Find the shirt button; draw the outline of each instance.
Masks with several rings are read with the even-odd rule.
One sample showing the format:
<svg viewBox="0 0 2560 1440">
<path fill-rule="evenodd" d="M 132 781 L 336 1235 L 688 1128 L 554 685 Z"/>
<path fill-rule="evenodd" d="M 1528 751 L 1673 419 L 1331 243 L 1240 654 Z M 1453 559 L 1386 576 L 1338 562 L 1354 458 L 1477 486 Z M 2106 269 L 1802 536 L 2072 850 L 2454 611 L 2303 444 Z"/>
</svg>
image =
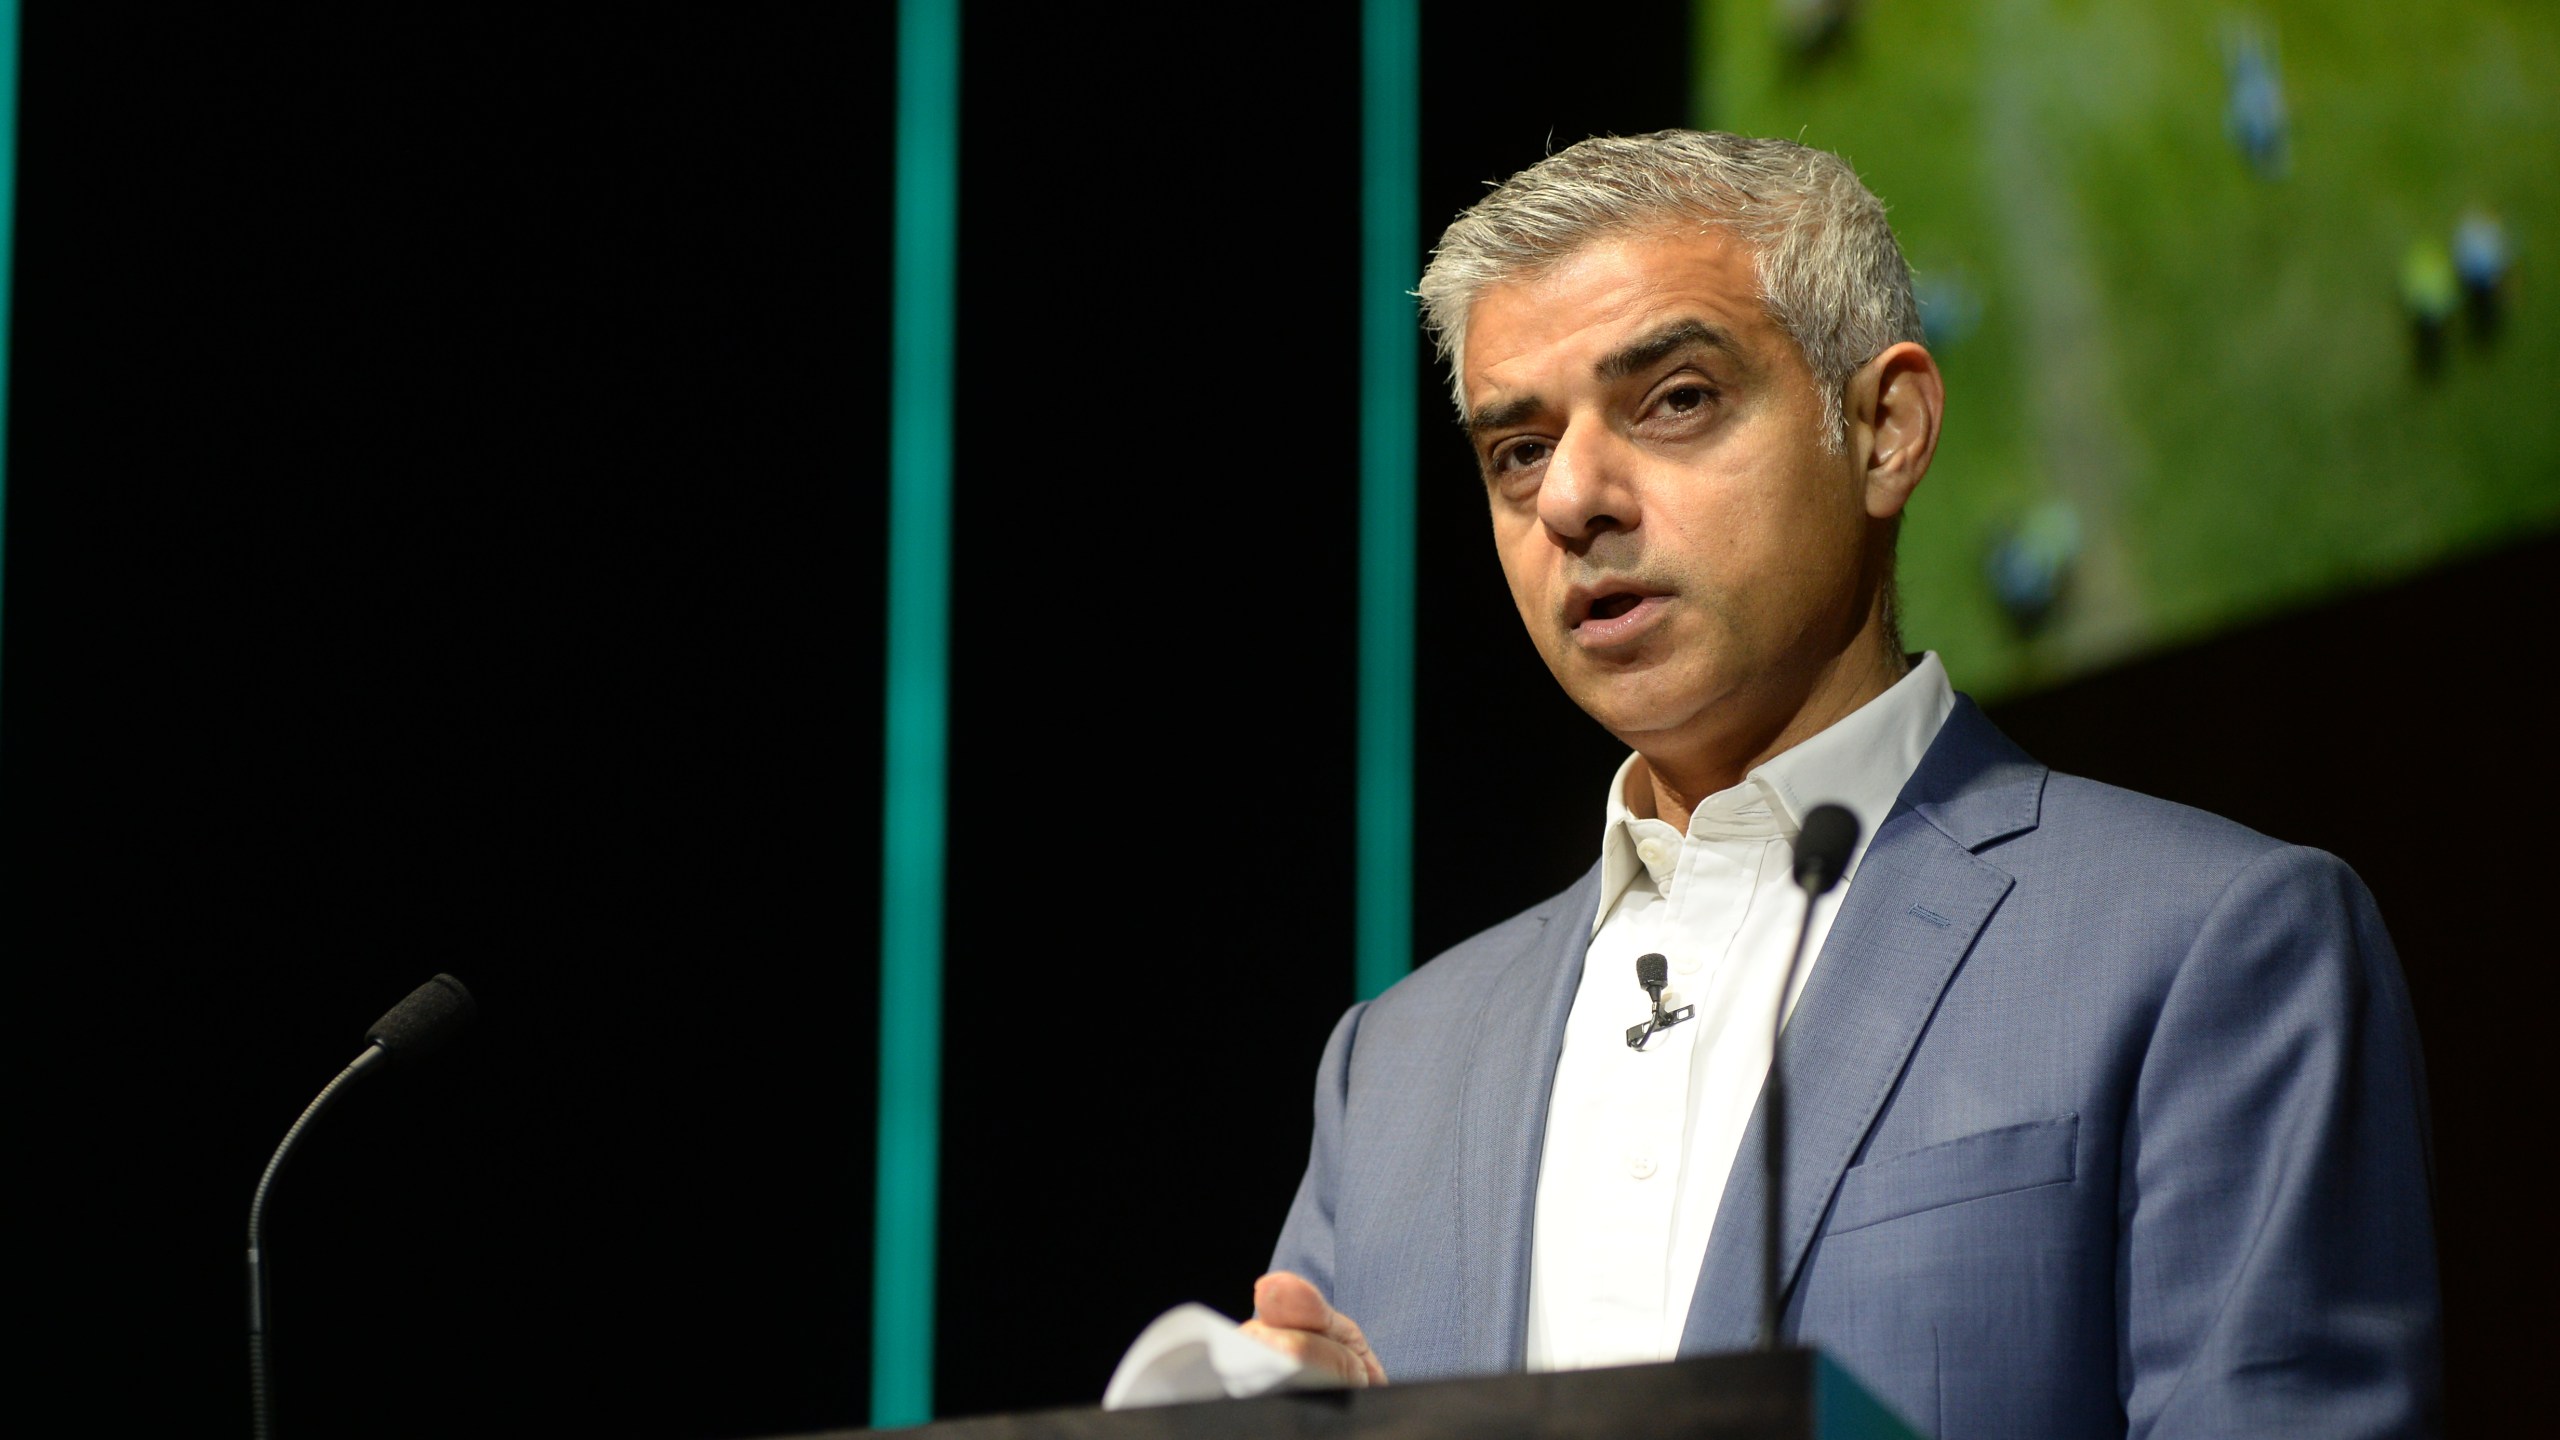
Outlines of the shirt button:
<svg viewBox="0 0 2560 1440">
<path fill-rule="evenodd" d="M 1629 1172 L 1633 1178 L 1640 1180 L 1648 1178 L 1657 1172 L 1657 1162 L 1651 1154 L 1639 1152 L 1629 1156 L 1627 1161 Z"/>
<path fill-rule="evenodd" d="M 1638 847 L 1639 856 L 1648 867 L 1658 866 L 1663 862 L 1664 850 L 1662 843 L 1656 839 L 1648 839 L 1641 842 Z"/>
<path fill-rule="evenodd" d="M 1692 974 L 1698 972 L 1701 963 L 1695 955 L 1685 955 L 1674 962 L 1673 968 L 1683 974 Z"/>
</svg>

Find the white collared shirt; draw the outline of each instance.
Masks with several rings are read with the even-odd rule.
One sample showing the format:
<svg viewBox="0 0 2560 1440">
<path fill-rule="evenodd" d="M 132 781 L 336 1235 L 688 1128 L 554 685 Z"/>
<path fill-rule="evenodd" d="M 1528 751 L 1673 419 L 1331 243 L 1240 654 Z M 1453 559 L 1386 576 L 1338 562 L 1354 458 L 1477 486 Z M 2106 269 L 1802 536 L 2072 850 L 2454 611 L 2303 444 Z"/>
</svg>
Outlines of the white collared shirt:
<svg viewBox="0 0 2560 1440">
<path fill-rule="evenodd" d="M 1873 837 L 1955 703 L 1942 663 L 1930 653 L 1884 694 L 1697 805 L 1685 836 L 1663 821 L 1636 816 L 1625 798 L 1645 778 L 1632 754 L 1613 779 L 1603 840 L 1601 905 L 1566 1029 L 1547 1118 L 1535 1211 L 1526 1364 L 1537 1371 L 1665 1360 L 1676 1354 L 1723 1190 L 1770 1062 L 1772 1009 L 1803 910 L 1791 874 L 1792 842 L 1805 814 L 1820 803 L 1841 803 L 1859 818 L 1860 836 L 1843 883 L 1815 907 L 1805 954 L 1786 1002 L 1790 1012 Z M 1652 1010 L 1636 979 L 1635 958 L 1654 951 L 1670 961 L 1666 1008 L 1696 1005 L 1696 1018 L 1656 1033 L 1639 1053 L 1624 1036 Z"/>
</svg>

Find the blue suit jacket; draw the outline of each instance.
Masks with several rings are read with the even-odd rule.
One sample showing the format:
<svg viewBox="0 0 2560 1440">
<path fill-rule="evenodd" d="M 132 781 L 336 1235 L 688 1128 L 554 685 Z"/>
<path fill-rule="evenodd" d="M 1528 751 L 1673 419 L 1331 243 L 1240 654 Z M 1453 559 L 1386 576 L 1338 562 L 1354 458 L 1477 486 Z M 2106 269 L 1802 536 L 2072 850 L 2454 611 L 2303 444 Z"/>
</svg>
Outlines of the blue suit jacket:
<svg viewBox="0 0 2560 1440">
<path fill-rule="evenodd" d="M 1782 1252 L 1788 1336 L 1829 1351 L 1921 1429 L 1943 1437 L 2405 1435 L 2435 1428 L 2437 1307 L 2423 1083 L 2412 1016 L 2391 946 L 2369 894 L 2343 863 L 2199 812 L 2046 770 L 1961 700 L 1865 855 L 1779 1049 L 1791 1092 Z M 1566 892 L 1450 950 L 1338 1024 L 1320 1066 L 1312 1157 L 1273 1263 L 1308 1276 L 1363 1327 L 1393 1378 L 1516 1370 L 1524 1360 L 1532 1218 L 1549 1090 L 1597 905 L 1597 868 Z M 1755 1115 L 1724 1193 L 1687 1322 L 1683 1354 L 1745 1348 L 1755 1340 L 1762 1230 L 1761 1118 Z"/>
</svg>

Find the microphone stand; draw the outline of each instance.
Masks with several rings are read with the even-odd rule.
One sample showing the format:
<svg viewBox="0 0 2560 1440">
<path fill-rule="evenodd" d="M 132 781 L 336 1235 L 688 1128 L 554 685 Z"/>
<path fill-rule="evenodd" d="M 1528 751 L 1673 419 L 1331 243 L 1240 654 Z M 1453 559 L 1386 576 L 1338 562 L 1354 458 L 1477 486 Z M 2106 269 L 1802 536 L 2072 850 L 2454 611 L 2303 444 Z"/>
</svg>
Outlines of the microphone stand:
<svg viewBox="0 0 2560 1440">
<path fill-rule="evenodd" d="M 1774 1009 L 1770 1067 L 1764 1090 L 1764 1206 L 1762 1248 L 1762 1299 L 1758 1347 L 1765 1351 L 1777 1350 L 1781 1303 L 1778 1279 L 1782 1251 L 1781 1230 L 1784 1211 L 1782 1183 L 1787 1126 L 1787 1087 L 1778 1060 L 1778 1046 L 1787 1015 L 1787 1000 L 1802 960 L 1820 893 L 1806 887 L 1804 913 L 1782 979 Z"/>
<path fill-rule="evenodd" d="M 1760 1349 L 1777 1350 L 1782 1308 L 1779 1273 L 1783 1251 L 1784 1191 L 1783 1181 L 1788 1116 L 1785 1074 L 1779 1062 L 1779 1048 L 1788 1015 L 1788 1001 L 1809 940 L 1817 903 L 1843 879 L 1859 836 L 1860 824 L 1850 810 L 1835 804 L 1823 804 L 1808 812 L 1795 840 L 1793 874 L 1805 897 L 1805 908 L 1772 1010 L 1770 1064 L 1762 1096 L 1764 1193 Z"/>
<path fill-rule="evenodd" d="M 446 1043 L 475 1012 L 476 1004 L 466 987 L 452 975 L 439 973 L 383 1015 L 366 1034 L 367 1047 L 317 1094 L 284 1136 L 271 1157 L 254 1192 L 248 1219 L 246 1261 L 254 1440 L 269 1440 L 272 1433 L 272 1397 L 268 1348 L 269 1298 L 263 1251 L 263 1220 L 269 1190 L 298 1140 L 349 1083 L 368 1068 L 397 1059 L 405 1062 L 420 1058 Z"/>
</svg>

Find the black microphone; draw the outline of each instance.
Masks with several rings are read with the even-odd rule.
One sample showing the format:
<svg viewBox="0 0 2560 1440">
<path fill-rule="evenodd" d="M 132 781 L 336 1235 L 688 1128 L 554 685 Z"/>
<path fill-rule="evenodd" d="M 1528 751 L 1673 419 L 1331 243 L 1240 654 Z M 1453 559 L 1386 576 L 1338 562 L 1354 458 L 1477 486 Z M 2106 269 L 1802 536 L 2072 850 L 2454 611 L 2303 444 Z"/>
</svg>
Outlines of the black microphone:
<svg viewBox="0 0 2560 1440">
<path fill-rule="evenodd" d="M 1777 1052 L 1787 1013 L 1787 998 L 1804 953 L 1816 902 L 1842 879 L 1861 832 L 1859 821 L 1848 809 L 1833 803 L 1816 806 L 1805 818 L 1794 845 L 1794 878 L 1806 897 L 1804 911 L 1773 1009 L 1771 1063 L 1764 1089 L 1764 1219 L 1760 1345 L 1765 1351 L 1777 1348 L 1780 1311 L 1781 1228 L 1784 1214 L 1782 1187 L 1787 1117 L 1785 1084 Z"/>
<path fill-rule="evenodd" d="M 1660 953 L 1647 953 L 1636 958 L 1637 981 L 1653 1005 L 1650 1019 L 1626 1030 L 1626 1039 L 1631 1048 L 1641 1050 L 1652 1035 L 1660 1030 L 1694 1017 L 1695 1005 L 1684 1006 L 1675 1011 L 1666 1012 L 1662 998 L 1668 979 L 1668 962 Z"/>
<path fill-rule="evenodd" d="M 1806 818 L 1794 847 L 1794 875 L 1797 883 L 1813 898 L 1826 893 L 1841 879 L 1859 837 L 1860 825 L 1854 814 L 1839 805 L 1829 804 L 1817 806 Z"/>
<path fill-rule="evenodd" d="M 476 1013 L 476 1002 L 461 982 L 451 975 L 440 973 L 419 987 L 374 1023 L 364 1037 L 390 1060 L 411 1062 L 423 1058 L 449 1041 Z"/>
<path fill-rule="evenodd" d="M 289 1129 L 271 1157 L 253 1195 L 247 1230 L 247 1283 L 254 1437 L 267 1440 L 272 1431 L 267 1334 L 269 1317 L 266 1274 L 262 1256 L 263 1215 L 270 1187 L 301 1135 L 334 1100 L 343 1087 L 365 1070 L 393 1062 L 420 1059 L 441 1046 L 466 1024 L 477 1008 L 464 984 L 451 975 L 439 973 L 382 1016 L 367 1032 L 368 1047 L 320 1091 Z"/>
</svg>

